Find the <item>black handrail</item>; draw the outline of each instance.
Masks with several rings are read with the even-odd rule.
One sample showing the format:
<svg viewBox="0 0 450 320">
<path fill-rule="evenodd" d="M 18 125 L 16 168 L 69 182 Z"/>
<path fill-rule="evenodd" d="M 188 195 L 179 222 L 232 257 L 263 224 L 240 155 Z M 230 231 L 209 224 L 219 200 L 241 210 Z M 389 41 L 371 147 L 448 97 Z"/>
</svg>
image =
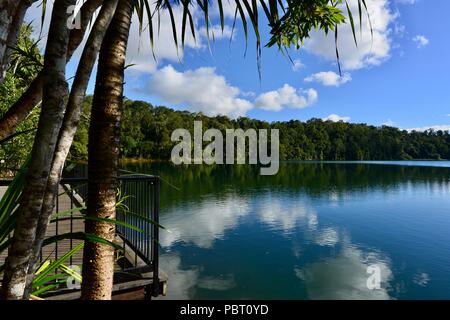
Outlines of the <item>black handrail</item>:
<svg viewBox="0 0 450 320">
<path fill-rule="evenodd" d="M 127 209 L 124 213 L 117 209 L 116 219 L 139 227 L 143 232 L 121 225 L 116 225 L 116 232 L 123 242 L 124 251 L 129 247 L 127 262 L 120 264 L 122 271 L 130 272 L 144 268 L 153 272 L 153 282 L 152 295 L 156 297 L 159 293 L 159 210 L 160 180 L 158 176 L 144 175 L 128 175 L 118 177 L 121 195 L 128 197 L 123 201 Z M 76 176 L 81 172 L 71 172 L 71 177 L 64 176 L 61 180 L 61 184 L 65 190 L 70 203 L 64 202 L 64 210 L 84 206 L 87 199 L 87 193 L 88 177 Z M 80 220 L 74 219 L 73 211 L 68 217 L 57 219 L 52 230 L 52 236 L 67 232 L 80 231 L 75 229 L 81 227 L 73 223 Z M 51 258 L 57 259 L 63 254 L 62 250 L 71 250 L 75 244 L 70 238 L 65 246 L 54 244 L 54 249 L 50 251 Z M 49 255 L 49 248 L 45 252 L 41 251 L 41 261 L 46 259 Z M 61 209 L 61 197 L 57 197 L 55 210 Z M 7 186 L 12 181 L 1 179 L 0 186 Z M 138 258 L 145 263 L 145 267 L 138 263 Z M 72 264 L 72 257 L 70 263 Z"/>
</svg>

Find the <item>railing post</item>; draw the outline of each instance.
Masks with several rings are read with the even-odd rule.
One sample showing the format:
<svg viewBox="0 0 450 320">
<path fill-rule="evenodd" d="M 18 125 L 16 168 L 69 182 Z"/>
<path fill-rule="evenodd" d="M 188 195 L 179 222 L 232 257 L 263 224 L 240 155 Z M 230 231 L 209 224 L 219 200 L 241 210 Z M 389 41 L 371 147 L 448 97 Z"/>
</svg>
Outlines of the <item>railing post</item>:
<svg viewBox="0 0 450 320">
<path fill-rule="evenodd" d="M 153 267 L 153 296 L 156 297 L 159 295 L 159 213 L 160 205 L 159 201 L 160 197 L 160 181 L 159 177 L 155 177 L 154 182 L 154 218 L 155 224 L 153 224 L 153 230 L 152 235 L 153 233 L 152 242 L 152 253 L 153 257 L 152 261 Z"/>
</svg>

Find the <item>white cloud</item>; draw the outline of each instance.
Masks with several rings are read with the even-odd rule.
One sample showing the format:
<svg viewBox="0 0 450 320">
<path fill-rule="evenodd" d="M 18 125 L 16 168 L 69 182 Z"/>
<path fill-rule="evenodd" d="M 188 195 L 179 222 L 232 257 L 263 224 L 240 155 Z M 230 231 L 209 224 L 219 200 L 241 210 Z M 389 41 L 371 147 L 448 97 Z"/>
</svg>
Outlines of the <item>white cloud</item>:
<svg viewBox="0 0 450 320">
<path fill-rule="evenodd" d="M 340 26 L 338 30 L 338 45 L 341 65 L 344 70 L 355 70 L 380 64 L 390 57 L 391 45 L 392 40 L 390 36 L 393 22 L 397 19 L 398 14 L 393 13 L 389 6 L 389 0 L 373 0 L 367 2 L 368 9 L 373 27 L 373 40 L 371 36 L 370 26 L 367 17 L 364 18 L 362 34 L 359 33 L 359 18 L 354 22 L 358 24 L 357 32 L 358 48 L 355 45 L 350 24 Z M 311 38 L 305 42 L 305 49 L 309 52 L 323 57 L 328 60 L 335 61 L 336 57 L 335 49 L 334 32 L 326 36 L 320 31 L 314 31 Z M 357 18 L 358 4 L 357 0 L 349 0 L 350 8 Z"/>
<path fill-rule="evenodd" d="M 422 35 L 416 35 L 412 40 L 417 44 L 417 48 L 420 48 L 424 47 L 429 44 L 429 39 Z"/>
<path fill-rule="evenodd" d="M 156 95 L 169 103 L 178 104 L 185 104 L 188 109 L 192 111 L 199 111 L 209 115 L 216 115 L 221 114 L 233 117 L 242 116 L 253 107 L 251 102 L 240 97 L 242 93 L 239 88 L 229 85 L 224 77 L 215 73 L 215 68 L 204 67 L 183 72 L 179 72 L 169 65 L 156 71 L 151 78 L 148 84 L 149 93 Z"/>
<path fill-rule="evenodd" d="M 210 41 L 222 39 L 227 39 L 229 40 L 233 35 L 233 39 L 235 38 L 237 33 L 235 28 L 234 32 L 231 26 L 227 25 L 224 25 L 224 29 L 222 30 L 220 25 L 214 25 L 209 27 L 209 33 Z M 201 34 L 204 39 L 207 39 L 207 32 L 205 27 L 201 27 L 199 30 L 200 36 Z"/>
<path fill-rule="evenodd" d="M 338 122 L 342 121 L 344 122 L 348 122 L 352 119 L 350 117 L 346 116 L 340 116 L 336 114 L 331 114 L 325 118 L 323 118 L 323 121 L 327 121 Z"/>
<path fill-rule="evenodd" d="M 178 105 L 182 104 L 187 109 L 194 112 L 202 112 L 207 115 L 225 115 L 235 118 L 241 116 L 245 116 L 247 112 L 256 107 L 270 111 L 279 111 L 286 107 L 297 109 L 308 107 L 317 101 L 318 97 L 317 91 L 311 88 L 306 90 L 296 89 L 287 84 L 276 90 L 265 92 L 257 96 L 252 92 L 244 92 L 228 83 L 222 75 L 217 74 L 215 68 L 207 67 L 203 67 L 193 70 L 188 70 L 184 72 L 177 71 L 172 65 L 167 65 L 153 73 L 145 89 L 146 93 L 157 96 L 165 102 Z"/>
<path fill-rule="evenodd" d="M 438 130 L 445 131 L 450 131 L 450 125 L 435 125 L 431 126 L 428 126 L 412 128 L 405 129 L 405 130 L 410 131 L 416 131 L 421 132 L 429 130 L 440 131 Z"/>
<path fill-rule="evenodd" d="M 183 52 L 179 47 L 178 52 L 174 43 L 170 17 L 167 10 L 162 10 L 160 17 L 160 25 L 162 26 L 158 35 L 156 18 L 153 23 L 154 33 L 154 47 L 155 55 L 157 60 L 155 61 L 152 54 L 149 34 L 148 29 L 144 30 L 139 36 L 139 24 L 137 16 L 133 15 L 127 51 L 127 64 L 135 64 L 128 69 L 140 72 L 151 73 L 156 71 L 158 64 L 164 60 L 175 62 L 180 61 L 183 57 Z M 189 28 L 186 28 L 185 48 L 198 49 L 203 48 L 203 33 L 198 29 L 195 30 L 197 37 L 197 43 L 194 39 Z M 181 26 L 183 11 L 182 6 L 173 6 L 173 11 L 175 18 L 178 42 L 181 46 Z M 194 23 L 196 20 L 197 10 L 192 8 Z M 148 22 L 144 15 L 144 27 Z"/>
<path fill-rule="evenodd" d="M 395 126 L 395 122 L 390 119 L 387 120 L 387 121 L 382 124 L 382 125 L 386 126 L 390 126 L 391 127 Z"/>
<path fill-rule="evenodd" d="M 418 2 L 418 0 L 396 0 L 397 3 L 404 4 L 414 4 Z"/>
<path fill-rule="evenodd" d="M 312 89 L 304 90 L 298 90 L 294 88 L 287 84 L 285 84 L 282 88 L 264 93 L 258 96 L 255 101 L 255 106 L 265 110 L 274 111 L 279 111 L 286 107 L 294 108 L 298 109 L 307 107 L 316 102 L 318 98 L 318 94 L 316 90 Z"/>
<path fill-rule="evenodd" d="M 305 79 L 306 82 L 316 82 L 320 83 L 325 86 L 333 86 L 338 87 L 341 85 L 351 81 L 352 79 L 350 74 L 349 73 L 345 73 L 341 76 L 338 74 L 332 71 L 329 71 L 325 72 L 321 72 L 313 74 L 306 78 Z"/>
<path fill-rule="evenodd" d="M 292 67 L 293 71 L 299 71 L 299 70 L 304 68 L 305 66 L 301 61 L 300 59 L 297 59 L 293 61 L 293 65 Z"/>
<path fill-rule="evenodd" d="M 222 5 L 225 18 L 234 19 L 236 8 L 236 2 L 234 1 L 230 1 L 226 0 L 228 1 L 222 1 Z M 217 0 L 213 0 L 213 5 L 210 11 L 212 15 L 218 17 L 220 13 L 219 11 L 218 2 Z M 238 13 L 237 18 L 238 20 L 240 17 Z"/>
</svg>

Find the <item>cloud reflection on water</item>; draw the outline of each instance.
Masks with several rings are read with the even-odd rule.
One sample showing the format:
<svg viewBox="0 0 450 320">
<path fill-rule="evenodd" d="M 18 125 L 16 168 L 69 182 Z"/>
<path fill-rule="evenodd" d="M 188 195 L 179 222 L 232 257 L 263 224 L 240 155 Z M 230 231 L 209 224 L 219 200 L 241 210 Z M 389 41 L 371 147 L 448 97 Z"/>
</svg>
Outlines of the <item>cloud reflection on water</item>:
<svg viewBox="0 0 450 320">
<path fill-rule="evenodd" d="M 195 205 L 178 207 L 176 211 L 162 216 L 160 223 L 170 229 L 170 232 L 165 232 L 161 233 L 160 242 L 163 247 L 169 247 L 175 243 L 180 242 L 192 244 L 198 247 L 207 249 L 212 247 L 215 240 L 222 239 L 226 230 L 233 229 L 238 223 L 239 218 L 249 213 L 249 204 L 247 199 L 239 197 L 235 195 L 230 195 L 224 200 L 222 199 L 210 198 L 200 202 Z"/>
<path fill-rule="evenodd" d="M 389 284 L 393 276 L 389 262 L 383 258 L 379 253 L 372 252 L 368 253 L 359 248 L 350 244 L 345 244 L 337 256 L 333 257 L 329 257 L 320 261 L 309 263 L 302 267 L 298 267 L 294 268 L 294 273 L 305 285 L 309 299 L 319 300 L 338 299 L 357 299 L 386 300 L 391 298 L 388 292 Z M 374 265 L 380 267 L 381 285 L 381 289 L 369 289 L 367 286 L 367 279 L 371 275 L 367 273 L 368 267 Z"/>
<path fill-rule="evenodd" d="M 161 238 L 161 245 L 167 249 L 179 242 L 205 249 L 212 249 L 216 240 L 224 239 L 226 232 L 237 227 L 242 219 L 248 216 L 266 225 L 272 230 L 276 230 L 289 237 L 294 231 L 303 230 L 302 234 L 303 240 L 293 239 L 293 253 L 298 259 L 301 255 L 302 246 L 313 245 L 321 247 L 338 247 L 335 253 L 317 261 L 307 261 L 301 266 L 294 266 L 294 273 L 304 286 L 310 299 L 389 299 L 388 285 L 393 276 L 388 260 L 375 251 L 367 252 L 351 243 L 348 235 L 342 234 L 334 226 L 321 226 L 316 209 L 301 198 L 274 197 L 269 193 L 258 195 L 257 201 L 253 198 L 244 198 L 232 193 L 219 199 L 209 198 L 193 205 L 178 208 L 176 212 L 163 216 L 162 224 L 170 228 L 171 233 L 164 232 Z M 230 290 L 236 286 L 234 275 L 230 274 L 223 277 L 201 277 L 201 269 L 195 266 L 188 270 L 180 270 L 181 261 L 178 255 L 168 254 L 161 258 L 170 275 L 170 285 L 175 294 L 170 294 L 171 299 L 179 299 L 193 297 L 196 288 L 220 291 Z M 374 263 L 381 268 L 381 279 L 384 286 L 380 289 L 374 290 L 367 289 L 367 267 Z"/>
<path fill-rule="evenodd" d="M 155 299 L 162 300 L 184 300 L 193 298 L 198 288 L 215 291 L 224 291 L 232 289 L 237 285 L 233 274 L 221 275 L 216 277 L 210 276 L 202 276 L 201 274 L 202 268 L 195 266 L 190 266 L 188 269 L 183 267 L 180 255 L 175 253 L 162 254 L 160 258 L 160 266 L 169 276 L 168 290 L 166 296 L 160 296 Z"/>
<path fill-rule="evenodd" d="M 166 272 L 169 276 L 167 296 L 160 296 L 156 299 L 182 300 L 191 299 L 194 293 L 196 284 L 198 283 L 199 273 L 199 269 L 194 266 L 189 269 L 182 269 L 181 264 L 181 257 L 177 254 L 172 253 L 168 254 L 164 254 L 160 256 L 160 268 Z"/>
</svg>

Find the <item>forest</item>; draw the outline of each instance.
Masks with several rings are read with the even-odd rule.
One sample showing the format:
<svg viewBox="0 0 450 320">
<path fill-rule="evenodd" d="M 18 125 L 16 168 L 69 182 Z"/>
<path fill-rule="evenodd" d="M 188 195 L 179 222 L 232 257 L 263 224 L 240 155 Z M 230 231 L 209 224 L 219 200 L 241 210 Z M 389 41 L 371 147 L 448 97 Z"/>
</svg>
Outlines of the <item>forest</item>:
<svg viewBox="0 0 450 320">
<path fill-rule="evenodd" d="M 241 128 L 245 130 L 250 128 L 259 129 L 279 129 L 280 137 L 280 160 L 387 160 L 450 159 L 450 132 L 437 131 L 411 132 L 388 126 L 377 127 L 365 124 L 325 121 L 318 119 L 311 119 L 305 122 L 298 120 L 271 123 L 245 117 L 231 119 L 225 116 L 208 117 L 200 113 L 193 113 L 186 111 L 177 111 L 164 106 L 154 106 L 148 102 L 125 99 L 124 104 L 123 116 L 121 126 L 121 152 L 122 158 L 162 160 L 169 160 L 172 148 L 177 143 L 171 141 L 171 133 L 178 128 L 187 128 L 192 134 L 194 120 L 201 120 L 203 124 L 203 130 L 210 128 L 216 128 L 220 130 Z M 88 126 L 90 97 L 87 97 L 83 119 L 77 131 L 71 151 L 71 157 L 75 160 L 87 160 Z"/>
<path fill-rule="evenodd" d="M 353 160 L 438 160 L 450 159 L 450 133 L 446 131 L 436 131 L 430 130 L 422 132 L 401 130 L 390 126 L 376 126 L 359 123 L 335 122 L 314 118 L 306 121 L 294 120 L 282 122 L 269 122 L 243 117 L 232 119 L 225 116 L 210 117 L 203 114 L 177 110 L 164 106 L 155 106 L 148 102 L 128 99 L 124 99 L 120 136 L 121 158 L 125 160 L 170 160 L 171 151 L 176 142 L 171 141 L 171 133 L 178 128 L 187 128 L 192 134 L 194 120 L 202 120 L 203 129 L 216 128 L 224 133 L 226 129 L 280 129 L 280 160 L 330 160 L 334 161 Z M 4 160 L 3 167 L 13 171 L 17 170 L 31 150 L 32 142 L 29 136 L 33 134 L 32 128 L 37 124 L 38 110 L 34 110 L 34 114 L 22 123 L 20 130 L 28 133 L 14 137 L 0 149 L 0 157 Z M 90 115 L 92 96 L 87 96 L 83 106 L 83 112 L 68 157 L 72 162 L 85 162 L 88 158 L 88 146 Z M 0 86 L 0 90 L 5 90 L 6 83 Z"/>
</svg>

